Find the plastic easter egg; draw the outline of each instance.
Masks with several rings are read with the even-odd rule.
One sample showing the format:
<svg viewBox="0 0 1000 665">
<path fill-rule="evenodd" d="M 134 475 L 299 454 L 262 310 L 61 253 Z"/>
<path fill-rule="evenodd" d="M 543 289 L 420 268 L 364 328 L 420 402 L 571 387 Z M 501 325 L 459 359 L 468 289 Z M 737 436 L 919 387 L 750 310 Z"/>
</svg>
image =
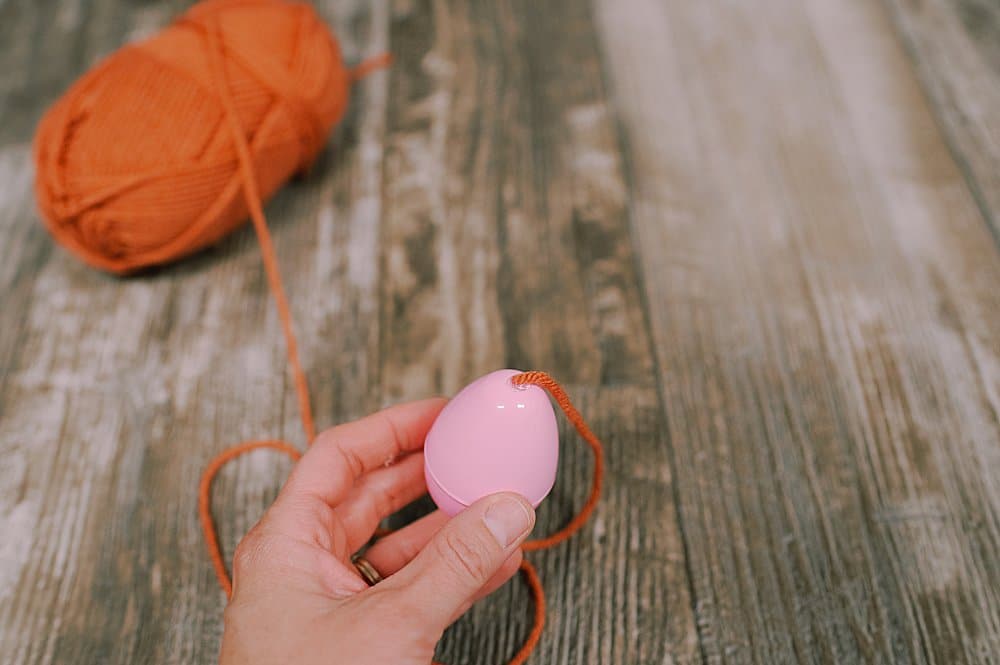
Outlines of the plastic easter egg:
<svg viewBox="0 0 1000 665">
<path fill-rule="evenodd" d="M 454 515 L 480 498 L 501 491 L 513 491 L 523 496 L 536 506 L 548 495 L 555 481 L 559 447 L 556 417 L 545 389 L 533 385 L 515 386 L 510 378 L 522 372 L 506 369 L 493 372 L 478 379 L 464 388 L 445 406 L 434 423 L 425 440 L 425 476 L 430 496 L 444 512 Z"/>
</svg>

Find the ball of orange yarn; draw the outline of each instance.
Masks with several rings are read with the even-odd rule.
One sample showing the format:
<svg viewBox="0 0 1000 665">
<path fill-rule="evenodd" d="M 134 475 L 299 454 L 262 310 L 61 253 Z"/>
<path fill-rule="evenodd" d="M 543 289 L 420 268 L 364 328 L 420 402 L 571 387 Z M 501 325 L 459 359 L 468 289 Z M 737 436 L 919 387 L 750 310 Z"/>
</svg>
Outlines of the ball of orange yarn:
<svg viewBox="0 0 1000 665">
<path fill-rule="evenodd" d="M 37 199 L 48 227 L 57 240 L 91 265 L 121 273 L 178 259 L 214 242 L 246 221 L 248 211 L 243 194 L 236 149 L 220 84 L 225 85 L 240 129 L 245 133 L 261 195 L 268 198 L 293 174 L 309 166 L 345 109 L 351 79 L 331 32 L 308 4 L 279 0 L 210 0 L 197 4 L 172 25 L 145 42 L 124 47 L 82 76 L 46 114 L 38 127 L 35 145 Z"/>
</svg>

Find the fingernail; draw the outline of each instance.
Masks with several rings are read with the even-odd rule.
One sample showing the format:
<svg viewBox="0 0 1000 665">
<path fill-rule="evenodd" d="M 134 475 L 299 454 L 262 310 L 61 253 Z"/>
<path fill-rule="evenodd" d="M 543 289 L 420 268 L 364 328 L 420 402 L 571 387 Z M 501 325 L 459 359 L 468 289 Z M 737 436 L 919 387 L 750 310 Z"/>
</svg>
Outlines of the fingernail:
<svg viewBox="0 0 1000 665">
<path fill-rule="evenodd" d="M 531 527 L 533 518 L 524 502 L 513 497 L 506 496 L 499 499 L 489 506 L 483 518 L 485 524 L 487 528 L 501 547 L 506 547 L 515 541 Z"/>
</svg>

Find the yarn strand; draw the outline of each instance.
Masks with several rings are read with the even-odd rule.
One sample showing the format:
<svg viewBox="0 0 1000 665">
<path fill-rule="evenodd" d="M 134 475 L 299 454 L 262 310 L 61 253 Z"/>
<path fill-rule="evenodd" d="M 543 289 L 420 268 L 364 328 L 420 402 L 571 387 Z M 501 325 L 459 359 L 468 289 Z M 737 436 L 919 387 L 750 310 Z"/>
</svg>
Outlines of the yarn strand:
<svg viewBox="0 0 1000 665">
<path fill-rule="evenodd" d="M 157 34 L 124 46 L 90 69 L 49 108 L 39 123 L 34 143 L 35 193 L 46 226 L 56 241 L 89 265 L 121 275 L 163 265 L 207 248 L 250 220 L 259 244 L 262 263 L 285 344 L 287 375 L 293 386 L 305 447 L 277 439 L 245 441 L 225 449 L 210 460 L 200 479 L 197 502 L 199 519 L 215 575 L 227 598 L 234 590 L 212 511 L 213 484 L 221 469 L 232 460 L 255 450 L 274 450 L 297 462 L 316 436 L 316 426 L 289 300 L 263 205 L 293 175 L 307 172 L 345 111 L 353 84 L 392 62 L 388 53 L 371 56 L 348 68 L 336 40 L 311 2 L 283 0 L 200 0 Z M 544 372 L 528 371 L 513 377 L 517 386 L 535 385 L 547 390 L 594 453 L 594 477 L 586 503 L 567 524 L 550 535 L 521 545 L 524 553 L 555 546 L 579 531 L 593 513 L 600 494 L 604 469 L 603 447 L 557 382 Z M 523 665 L 538 644 L 545 621 L 546 597 L 535 567 L 525 558 L 520 569 L 534 602 L 533 628 L 508 665 Z M 378 528 L 375 539 L 388 533 Z"/>
<path fill-rule="evenodd" d="M 390 53 L 383 53 L 371 57 L 364 60 L 353 68 L 350 72 L 351 80 L 355 82 L 364 78 L 375 71 L 388 67 L 392 64 L 393 58 Z"/>
<path fill-rule="evenodd" d="M 527 371 L 514 376 L 511 380 L 515 386 L 537 385 L 549 392 L 569 421 L 591 449 L 594 459 L 594 465 L 591 488 L 584 505 L 565 527 L 546 537 L 525 542 L 521 547 L 524 553 L 547 549 L 563 542 L 580 530 L 590 518 L 599 501 L 603 485 L 604 469 L 604 458 L 603 445 L 587 424 L 562 387 L 554 378 L 542 371 Z M 533 652 L 539 641 L 545 624 L 546 602 L 545 593 L 536 569 L 527 559 L 522 559 L 520 570 L 529 588 L 535 607 L 532 628 L 523 645 L 506 665 L 522 665 Z M 433 665 L 445 665 L 436 661 Z"/>
<path fill-rule="evenodd" d="M 555 533 L 543 538 L 528 541 L 521 547 L 526 551 L 535 551 L 549 548 L 566 540 L 582 528 L 589 519 L 599 500 L 603 484 L 604 470 L 604 460 L 603 445 L 589 427 L 560 384 L 545 372 L 537 371 L 528 371 L 512 377 L 512 382 L 516 385 L 536 385 L 548 391 L 580 435 L 590 447 L 594 458 L 594 467 L 592 483 L 589 495 L 584 505 L 567 525 Z"/>
<path fill-rule="evenodd" d="M 218 22 L 210 21 L 203 32 L 212 72 L 225 113 L 226 123 L 236 151 L 244 196 L 258 241 L 270 291 L 273 297 L 285 340 L 287 358 L 295 387 L 302 427 L 310 446 L 316 435 L 307 380 L 301 364 L 288 301 L 271 235 L 268 229 L 249 144 L 235 108 L 224 67 L 224 44 Z M 581 529 L 590 517 L 599 500 L 603 479 L 603 447 L 556 380 L 544 372 L 530 371 L 515 376 L 512 381 L 517 386 L 535 385 L 547 390 L 594 454 L 594 475 L 589 495 L 583 507 L 566 526 L 547 537 L 526 542 L 521 548 L 526 552 L 547 549 L 564 541 Z M 225 450 L 209 462 L 199 484 L 198 508 L 203 533 L 216 576 L 227 597 L 231 597 L 233 587 L 219 540 L 211 506 L 212 485 L 217 474 L 228 462 L 253 450 L 268 449 L 279 451 L 296 462 L 303 454 L 291 444 L 278 440 L 245 441 Z M 545 624 L 546 602 L 544 590 L 534 565 L 524 559 L 520 569 L 533 599 L 534 613 L 532 628 L 524 643 L 507 665 L 521 665 L 531 656 L 539 641 Z M 383 55 L 365 60 L 351 71 L 352 82 L 391 63 L 391 56 Z"/>
<path fill-rule="evenodd" d="M 245 197 L 258 241 L 270 289 L 275 302 L 285 339 L 287 355 L 296 389 L 302 426 L 309 444 L 316 438 L 307 381 L 299 359 L 296 339 L 292 324 L 292 319 L 272 240 L 267 226 L 248 144 L 236 114 L 223 65 L 223 49 L 218 23 L 214 20 L 207 31 L 203 31 L 212 71 L 237 153 Z M 243 442 L 225 450 L 210 461 L 201 478 L 199 489 L 199 516 L 209 552 L 217 578 L 227 597 L 232 596 L 232 581 L 226 567 L 211 508 L 211 490 L 214 479 L 223 466 L 231 460 L 256 449 L 269 448 L 282 452 L 294 460 L 301 458 L 301 452 L 290 444 L 279 440 Z"/>
<path fill-rule="evenodd" d="M 520 570 L 531 593 L 534 604 L 534 614 L 532 628 L 523 645 L 507 665 L 522 665 L 533 652 L 540 640 L 545 625 L 546 600 L 543 587 L 535 567 L 526 559 L 521 562 Z"/>
<path fill-rule="evenodd" d="M 211 25 L 211 31 L 207 36 L 211 63 L 238 157 L 245 195 L 251 218 L 261 249 L 262 257 L 271 292 L 275 301 L 286 342 L 286 350 L 295 384 L 302 423 L 308 444 L 315 438 L 315 428 L 307 383 L 299 358 L 297 342 L 293 328 L 291 314 L 271 236 L 268 230 L 254 168 L 244 131 L 237 116 L 223 66 L 223 48 L 219 24 L 215 20 Z"/>
<path fill-rule="evenodd" d="M 228 598 L 232 595 L 232 583 L 223 558 L 211 508 L 211 493 L 213 481 L 220 469 L 231 460 L 254 450 L 268 448 L 280 451 L 296 462 L 301 456 L 301 452 L 289 444 L 279 440 L 267 440 L 265 441 L 250 441 L 228 448 L 211 460 L 203 473 L 199 486 L 198 507 L 200 520 L 205 540 L 219 584 Z"/>
</svg>

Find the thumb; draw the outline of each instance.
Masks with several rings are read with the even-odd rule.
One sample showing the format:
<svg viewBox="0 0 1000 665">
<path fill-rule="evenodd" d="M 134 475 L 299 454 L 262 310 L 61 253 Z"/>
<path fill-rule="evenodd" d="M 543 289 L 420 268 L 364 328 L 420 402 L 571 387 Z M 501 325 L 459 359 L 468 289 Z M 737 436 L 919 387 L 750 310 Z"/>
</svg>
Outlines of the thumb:
<svg viewBox="0 0 1000 665">
<path fill-rule="evenodd" d="M 486 584 L 494 577 L 529 534 L 535 522 L 534 510 L 527 500 L 517 494 L 506 492 L 488 496 L 476 502 L 450 520 L 406 567 L 382 583 L 401 595 L 405 605 L 418 609 L 423 621 L 428 622 L 435 631 L 442 631 L 468 609 Z"/>
</svg>

